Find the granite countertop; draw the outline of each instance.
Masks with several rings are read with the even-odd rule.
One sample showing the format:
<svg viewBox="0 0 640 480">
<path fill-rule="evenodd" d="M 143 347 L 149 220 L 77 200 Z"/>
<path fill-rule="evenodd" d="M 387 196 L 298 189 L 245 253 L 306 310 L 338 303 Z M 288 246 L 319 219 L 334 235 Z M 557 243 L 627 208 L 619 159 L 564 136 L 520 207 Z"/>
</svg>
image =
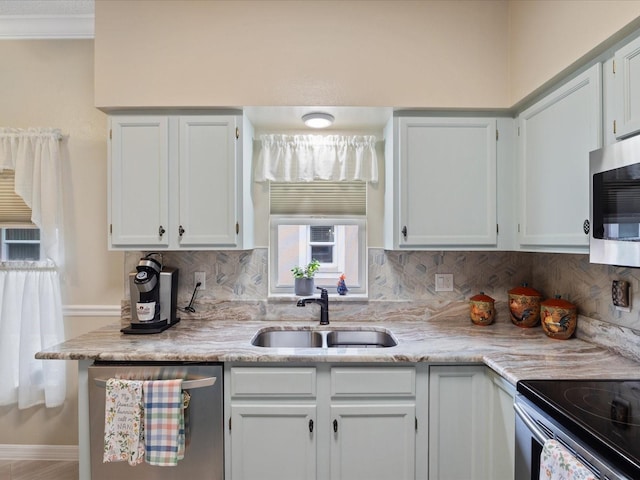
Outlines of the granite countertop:
<svg viewBox="0 0 640 480">
<path fill-rule="evenodd" d="M 125 335 L 120 333 L 120 323 L 98 329 L 39 352 L 36 357 L 42 359 L 125 361 L 207 361 L 230 362 L 382 362 L 483 363 L 513 384 L 522 379 L 543 378 L 613 378 L 636 379 L 640 378 L 640 363 L 588 342 L 575 338 L 563 341 L 548 338 L 540 327 L 524 329 L 514 326 L 504 314 L 493 324 L 485 327 L 473 325 L 469 319 L 467 310 L 455 309 L 445 314 L 425 319 L 389 318 L 385 320 L 357 321 L 332 320 L 329 326 L 320 326 L 317 321 L 227 320 L 183 319 L 180 323 L 160 334 L 146 335 Z M 257 331 L 264 328 L 283 329 L 294 327 L 319 330 L 349 328 L 372 328 L 391 331 L 399 343 L 396 347 L 371 349 L 361 348 L 266 348 L 252 346 L 250 342 Z"/>
</svg>

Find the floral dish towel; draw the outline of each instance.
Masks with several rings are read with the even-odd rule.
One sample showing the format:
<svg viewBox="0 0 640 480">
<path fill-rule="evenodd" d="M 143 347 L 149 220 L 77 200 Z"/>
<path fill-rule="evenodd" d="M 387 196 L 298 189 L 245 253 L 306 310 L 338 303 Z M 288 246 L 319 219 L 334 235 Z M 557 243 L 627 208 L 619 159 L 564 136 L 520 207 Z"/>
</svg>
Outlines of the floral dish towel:
<svg viewBox="0 0 640 480">
<path fill-rule="evenodd" d="M 144 410 L 143 403 L 143 381 L 118 379 L 112 378 L 107 380 L 106 387 L 104 448 L 103 463 L 111 462 L 126 461 L 133 466 L 141 463 L 144 459 L 145 451 L 143 414 Z"/>
<path fill-rule="evenodd" d="M 539 480 L 596 480 L 595 475 L 574 456 L 561 444 L 557 441 L 552 439 L 546 441 L 543 448 L 540 461 L 540 471 Z"/>
</svg>

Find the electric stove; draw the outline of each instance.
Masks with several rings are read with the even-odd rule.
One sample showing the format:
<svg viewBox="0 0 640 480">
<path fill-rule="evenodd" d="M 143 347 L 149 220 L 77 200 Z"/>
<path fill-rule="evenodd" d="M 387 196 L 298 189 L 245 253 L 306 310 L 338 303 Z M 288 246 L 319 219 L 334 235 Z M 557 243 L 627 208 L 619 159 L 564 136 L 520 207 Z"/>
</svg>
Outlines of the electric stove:
<svg viewBox="0 0 640 480">
<path fill-rule="evenodd" d="M 581 444 L 595 452 L 609 463 L 634 478 L 640 478 L 640 381 L 610 380 L 528 380 L 518 382 L 517 391 L 550 417 L 571 432 Z"/>
</svg>

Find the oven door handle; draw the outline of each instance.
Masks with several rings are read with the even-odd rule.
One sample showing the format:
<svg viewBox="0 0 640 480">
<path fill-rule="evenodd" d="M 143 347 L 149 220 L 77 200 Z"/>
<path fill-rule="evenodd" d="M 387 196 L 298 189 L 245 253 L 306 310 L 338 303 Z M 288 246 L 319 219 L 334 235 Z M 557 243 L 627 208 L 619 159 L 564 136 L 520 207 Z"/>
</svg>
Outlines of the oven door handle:
<svg viewBox="0 0 640 480">
<path fill-rule="evenodd" d="M 520 418 L 533 436 L 543 445 L 549 438 L 534 422 L 531 418 L 526 412 L 519 404 L 515 403 L 514 405 L 514 409 L 516 413 Z"/>
</svg>

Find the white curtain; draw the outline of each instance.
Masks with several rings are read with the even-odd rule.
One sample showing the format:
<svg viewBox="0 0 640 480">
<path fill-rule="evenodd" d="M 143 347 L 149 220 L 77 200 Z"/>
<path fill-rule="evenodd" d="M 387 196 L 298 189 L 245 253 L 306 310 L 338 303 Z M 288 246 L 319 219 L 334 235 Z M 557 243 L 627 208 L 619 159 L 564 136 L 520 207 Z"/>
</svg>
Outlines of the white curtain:
<svg viewBox="0 0 640 480">
<path fill-rule="evenodd" d="M 15 171 L 15 190 L 32 210 L 32 221 L 40 230 L 42 246 L 46 260 L 41 262 L 6 262 L 0 265 L 0 405 L 18 404 L 21 409 L 44 403 L 48 407 L 58 407 L 65 401 L 66 385 L 65 362 L 52 360 L 45 361 L 35 360 L 35 353 L 63 341 L 64 329 L 58 269 L 64 264 L 64 248 L 62 232 L 62 183 L 60 153 L 59 149 L 60 131 L 55 129 L 32 129 L 24 130 L 0 128 L 0 170 L 10 169 Z"/>
<path fill-rule="evenodd" d="M 20 129 L 0 128 L 0 172 L 4 169 L 15 170 L 15 191 L 32 210 L 32 222 L 41 229 L 43 246 L 46 257 L 52 260 L 59 268 L 64 265 L 64 251 L 62 231 L 63 222 L 62 215 L 62 187 L 59 142 L 61 135 L 58 129 L 44 128 Z"/>
<path fill-rule="evenodd" d="M 35 353 L 47 347 L 62 342 L 64 338 L 59 276 L 55 268 L 21 264 L 13 266 L 13 270 L 0 270 L 0 380 L 0 405 L 9 405 L 17 402 L 20 409 L 28 408 L 43 403 L 48 407 L 58 407 L 65 401 L 66 388 L 66 362 L 55 360 L 35 360 Z"/>
<path fill-rule="evenodd" d="M 339 181 L 365 181 L 377 184 L 378 177 L 377 159 L 374 136 L 363 136 L 277 135 L 273 134 L 260 136 L 261 146 L 256 165 L 255 180 L 259 182 L 269 181 L 282 182 L 308 182 L 316 180 Z"/>
</svg>

